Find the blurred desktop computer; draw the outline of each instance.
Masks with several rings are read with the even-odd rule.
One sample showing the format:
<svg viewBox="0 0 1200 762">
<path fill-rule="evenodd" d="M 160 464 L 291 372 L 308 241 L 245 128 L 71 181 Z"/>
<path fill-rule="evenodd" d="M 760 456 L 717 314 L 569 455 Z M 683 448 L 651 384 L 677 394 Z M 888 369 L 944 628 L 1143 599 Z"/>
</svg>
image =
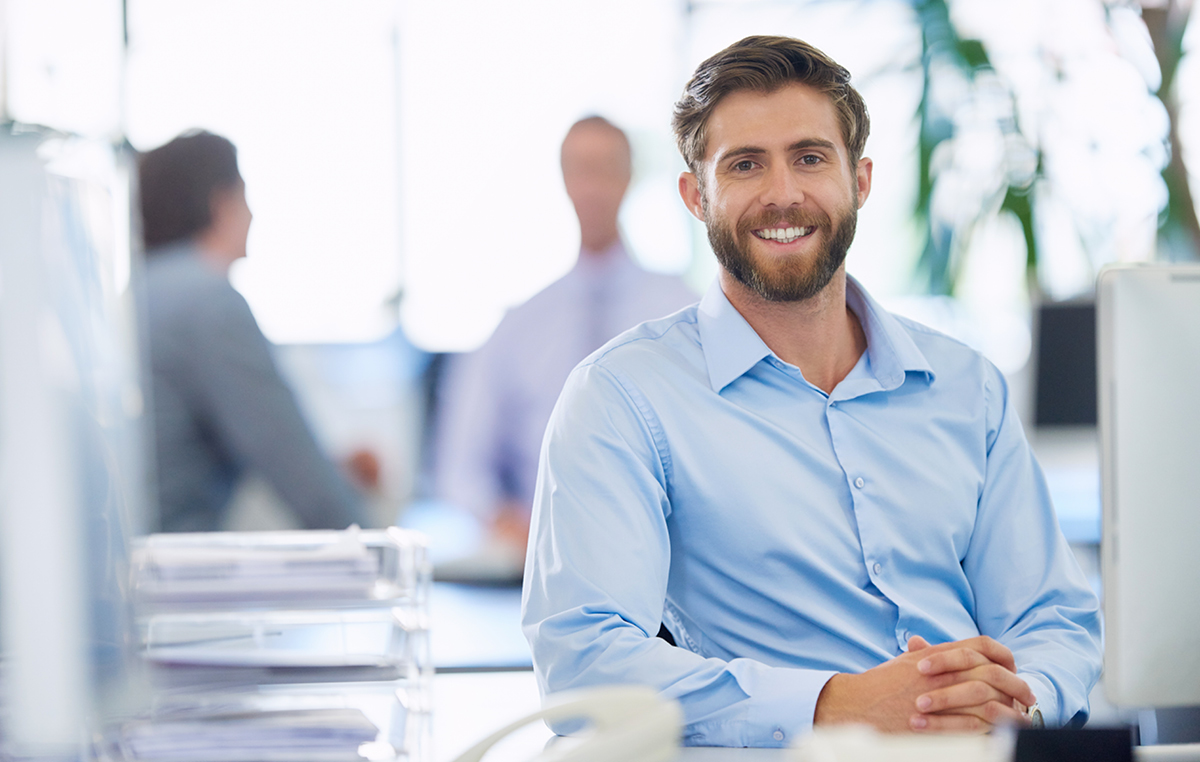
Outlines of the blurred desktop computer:
<svg viewBox="0 0 1200 762">
<path fill-rule="evenodd" d="M 1200 380 L 1200 264 L 1109 266 L 1099 275 L 1097 297 L 1097 333 L 1103 520 L 1101 555 L 1105 622 L 1105 689 L 1110 701 L 1120 707 L 1159 709 L 1159 742 L 1200 742 L 1200 529 Z"/>
<path fill-rule="evenodd" d="M 0 640 L 4 664 L 0 672 L 0 756 L 38 759 L 89 759 L 91 736 L 110 717 L 133 709 L 139 701 L 135 646 L 127 596 L 127 540 L 140 530 L 146 484 L 140 421 L 145 404 L 139 368 L 133 290 L 137 275 L 131 206 L 133 169 L 131 151 L 102 142 L 9 123 L 0 125 Z"/>
</svg>

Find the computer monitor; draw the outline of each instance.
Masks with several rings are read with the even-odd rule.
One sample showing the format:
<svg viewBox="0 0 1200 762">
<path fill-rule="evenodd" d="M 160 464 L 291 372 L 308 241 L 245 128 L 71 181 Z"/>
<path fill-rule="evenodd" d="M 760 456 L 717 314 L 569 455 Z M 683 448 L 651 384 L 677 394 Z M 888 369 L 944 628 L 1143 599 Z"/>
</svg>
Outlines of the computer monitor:
<svg viewBox="0 0 1200 762">
<path fill-rule="evenodd" d="M 142 409 L 133 302 L 134 264 L 130 209 L 134 158 L 127 150 L 101 142 L 21 125 L 0 124 L 0 590 L 0 758 L 88 759 L 92 737 L 107 721 L 139 708 L 135 635 L 127 601 L 126 539 L 138 530 L 145 484 L 139 423 Z"/>
<path fill-rule="evenodd" d="M 1100 273 L 1097 290 L 1098 418 L 1101 454 L 1103 528 L 1101 548 L 1105 622 L 1105 689 L 1110 701 L 1122 707 L 1158 708 L 1200 705 L 1200 301 L 1200 264 L 1109 266 Z"/>
</svg>

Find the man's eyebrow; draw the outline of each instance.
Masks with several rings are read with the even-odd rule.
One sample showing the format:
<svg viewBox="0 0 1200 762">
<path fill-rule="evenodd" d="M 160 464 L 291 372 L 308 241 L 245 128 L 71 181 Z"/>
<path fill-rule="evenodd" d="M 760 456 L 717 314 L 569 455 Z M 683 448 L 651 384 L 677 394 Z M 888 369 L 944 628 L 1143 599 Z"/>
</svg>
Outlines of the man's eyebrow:
<svg viewBox="0 0 1200 762">
<path fill-rule="evenodd" d="M 788 147 L 788 150 L 792 152 L 809 148 L 824 148 L 830 150 L 836 150 L 836 145 L 832 142 L 828 140 L 815 138 L 810 138 L 795 142 Z"/>
<path fill-rule="evenodd" d="M 741 146 L 728 151 L 719 157 L 719 161 L 724 161 L 730 158 L 751 155 L 759 155 L 767 152 L 764 148 L 753 146 Z"/>
<path fill-rule="evenodd" d="M 829 140 L 818 138 L 806 138 L 789 145 L 787 151 L 792 152 L 813 148 L 820 148 L 836 152 L 837 145 Z M 760 155 L 767 152 L 765 148 L 751 145 L 747 145 L 731 149 L 719 157 L 718 161 L 725 161 L 731 158 L 738 157 Z"/>
</svg>

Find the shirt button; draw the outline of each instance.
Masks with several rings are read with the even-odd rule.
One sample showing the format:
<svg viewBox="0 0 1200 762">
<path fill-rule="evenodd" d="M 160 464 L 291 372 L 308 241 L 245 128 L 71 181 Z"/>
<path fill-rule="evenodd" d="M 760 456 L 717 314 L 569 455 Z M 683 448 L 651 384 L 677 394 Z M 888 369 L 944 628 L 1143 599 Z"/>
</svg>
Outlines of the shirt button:
<svg viewBox="0 0 1200 762">
<path fill-rule="evenodd" d="M 873 570 L 876 575 L 880 574 L 882 570 L 882 565 L 878 562 L 873 565 Z"/>
<path fill-rule="evenodd" d="M 782 741 L 784 738 L 784 733 L 780 730 L 776 730 L 773 734 L 773 738 L 777 741 Z"/>
<path fill-rule="evenodd" d="M 862 477 L 858 477 L 854 483 L 857 488 L 861 489 L 865 486 L 865 481 Z"/>
</svg>

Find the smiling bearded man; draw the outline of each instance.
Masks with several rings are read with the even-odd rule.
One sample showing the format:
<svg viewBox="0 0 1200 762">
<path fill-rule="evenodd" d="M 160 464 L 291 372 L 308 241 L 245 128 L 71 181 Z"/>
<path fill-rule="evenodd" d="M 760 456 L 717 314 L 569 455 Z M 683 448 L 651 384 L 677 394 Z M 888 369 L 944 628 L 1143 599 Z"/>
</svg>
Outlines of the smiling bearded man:
<svg viewBox="0 0 1200 762">
<path fill-rule="evenodd" d="M 604 684 L 646 683 L 683 706 L 688 745 L 785 747 L 819 724 L 864 723 L 887 732 L 985 732 L 999 725 L 1082 722 L 1100 667 L 1098 603 L 1063 537 L 1044 480 L 998 369 L 973 348 L 883 309 L 844 267 L 859 210 L 871 194 L 873 162 L 862 155 L 869 129 L 866 107 L 844 68 L 802 40 L 751 36 L 702 62 L 675 107 L 675 135 L 688 168 L 678 180 L 681 200 L 706 225 L 721 268 L 701 303 L 622 333 L 575 367 L 563 390 L 542 442 L 521 616 L 544 693 Z"/>
</svg>

